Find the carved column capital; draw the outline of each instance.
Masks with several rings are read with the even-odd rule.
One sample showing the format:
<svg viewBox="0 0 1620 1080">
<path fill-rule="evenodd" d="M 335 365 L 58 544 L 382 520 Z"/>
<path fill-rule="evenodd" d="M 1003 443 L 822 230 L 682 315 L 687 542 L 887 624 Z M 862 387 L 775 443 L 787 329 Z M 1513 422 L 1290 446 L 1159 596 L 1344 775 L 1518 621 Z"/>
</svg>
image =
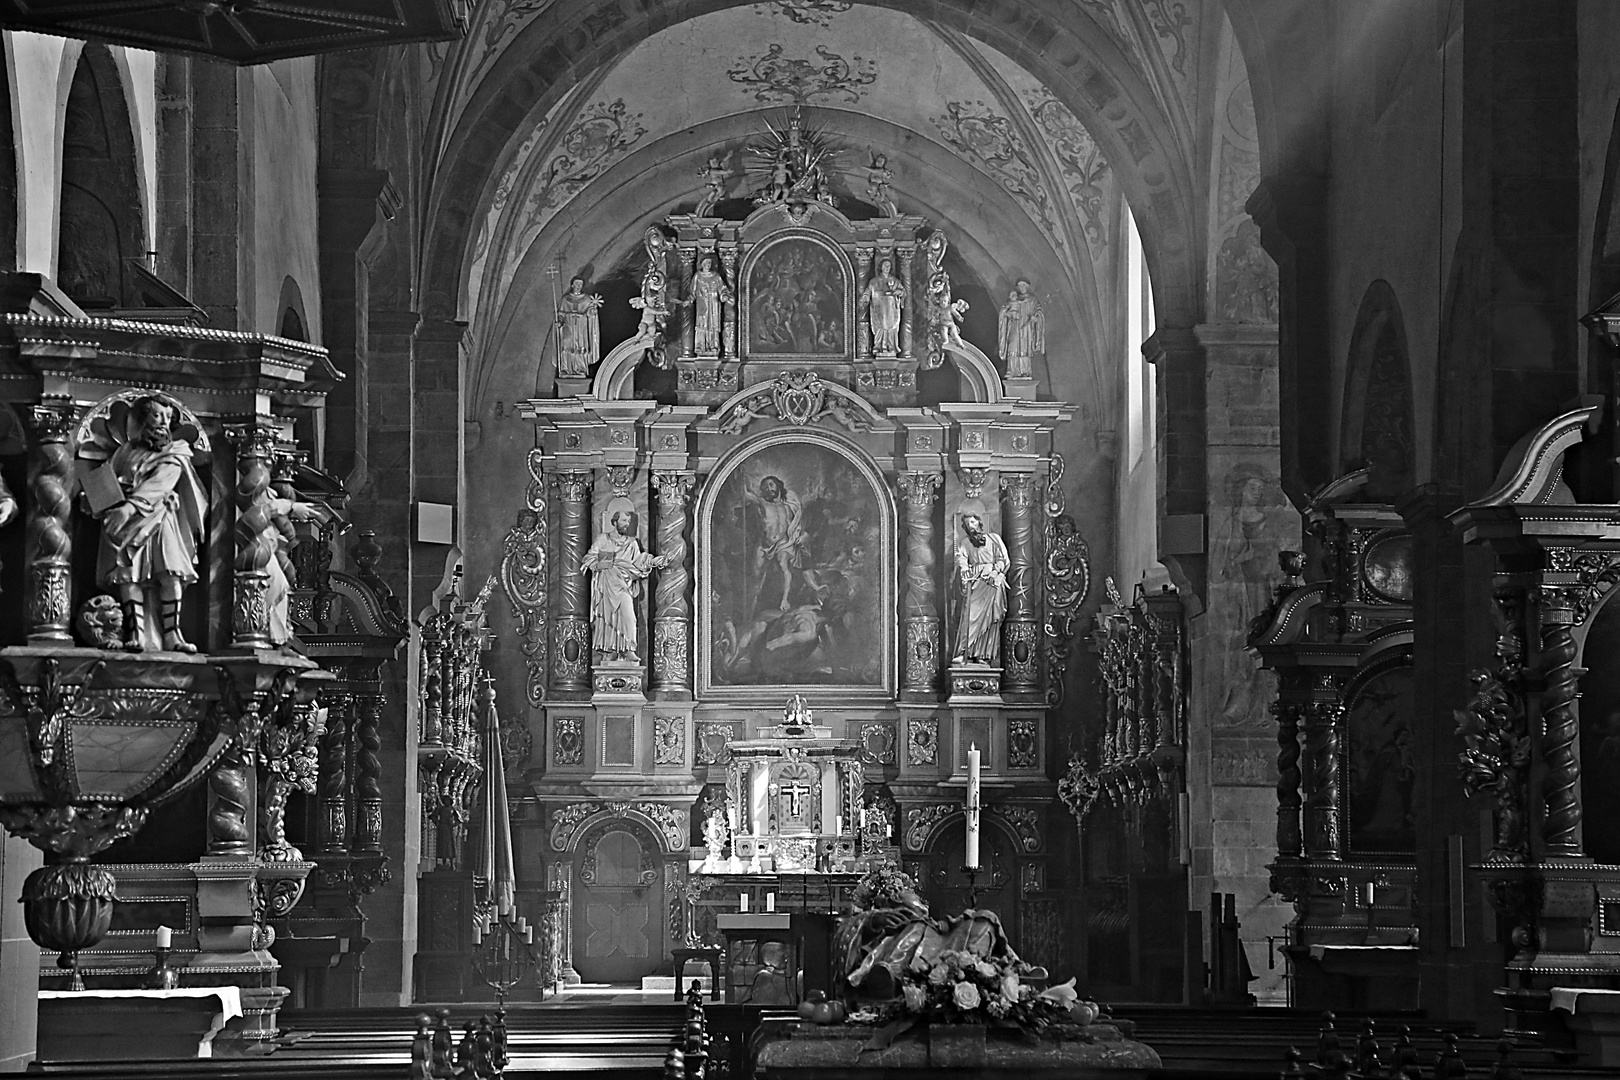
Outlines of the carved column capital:
<svg viewBox="0 0 1620 1080">
<path fill-rule="evenodd" d="M 551 483 L 563 503 L 580 503 L 589 501 L 594 480 L 589 472 L 562 472 L 550 475 Z"/>
<path fill-rule="evenodd" d="M 897 480 L 897 485 L 909 510 L 916 508 L 925 510 L 932 506 L 943 483 L 943 478 L 939 473 L 917 472 L 901 473 Z"/>
<path fill-rule="evenodd" d="M 658 471 L 653 474 L 653 478 L 658 504 L 661 510 L 684 511 L 687 506 L 692 492 L 695 486 L 695 476 L 689 471 Z"/>
<path fill-rule="evenodd" d="M 1005 504 L 1016 509 L 1030 509 L 1036 501 L 1038 482 L 1033 473 L 1013 473 L 1003 472 L 1000 476 L 1000 484 Z"/>
</svg>

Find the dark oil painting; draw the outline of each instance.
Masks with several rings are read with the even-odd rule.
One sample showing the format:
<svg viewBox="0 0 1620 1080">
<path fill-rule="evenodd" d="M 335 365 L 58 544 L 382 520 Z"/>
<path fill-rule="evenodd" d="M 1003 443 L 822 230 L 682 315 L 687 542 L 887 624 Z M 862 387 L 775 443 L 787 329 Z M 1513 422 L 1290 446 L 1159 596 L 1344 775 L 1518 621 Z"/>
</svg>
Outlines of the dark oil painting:
<svg viewBox="0 0 1620 1080">
<path fill-rule="evenodd" d="M 710 527 L 710 683 L 715 686 L 788 685 L 831 685 L 877 688 L 885 686 L 884 611 L 882 573 L 882 520 L 876 490 L 854 464 L 830 448 L 808 443 L 778 443 L 751 455 L 726 477 L 716 497 Z"/>
<path fill-rule="evenodd" d="M 751 355 L 844 355 L 846 338 L 845 313 L 845 282 L 842 268 L 832 252 L 810 240 L 791 238 L 770 245 L 753 266 L 749 276 L 747 344 Z"/>
<path fill-rule="evenodd" d="M 1396 668 L 1372 678 L 1351 705 L 1346 718 L 1349 741 L 1347 784 L 1350 849 L 1355 853 L 1415 852 L 1414 782 L 1416 773 L 1412 739 L 1413 702 L 1411 668 Z"/>
</svg>

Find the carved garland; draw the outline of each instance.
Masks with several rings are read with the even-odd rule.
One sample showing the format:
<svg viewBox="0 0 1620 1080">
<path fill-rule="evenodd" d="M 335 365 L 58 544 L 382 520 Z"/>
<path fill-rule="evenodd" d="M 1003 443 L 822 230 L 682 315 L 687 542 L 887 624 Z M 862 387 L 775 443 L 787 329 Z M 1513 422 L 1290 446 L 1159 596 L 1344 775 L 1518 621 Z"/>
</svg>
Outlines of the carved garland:
<svg viewBox="0 0 1620 1080">
<path fill-rule="evenodd" d="M 669 804 L 650 802 L 615 802 L 611 803 L 571 803 L 553 811 L 550 843 L 552 850 L 562 852 L 570 849 L 585 822 L 603 816 L 618 816 L 636 819 L 652 827 L 654 832 L 662 838 L 669 852 L 686 850 L 689 840 L 689 823 L 687 811 Z"/>
<path fill-rule="evenodd" d="M 1054 450 L 1045 490 L 1045 647 L 1047 663 L 1047 704 L 1050 709 L 1062 705 L 1065 692 L 1064 678 L 1070 659 L 1078 611 L 1089 591 L 1089 547 L 1079 533 L 1073 518 L 1065 512 L 1065 499 L 1060 484 L 1065 468 L 1064 458 Z"/>
<path fill-rule="evenodd" d="M 1525 794 L 1531 751 L 1524 701 L 1523 634 L 1519 618 L 1522 612 L 1520 595 L 1504 590 L 1496 599 L 1504 621 L 1496 648 L 1497 662 L 1493 667 L 1472 671 L 1468 677 L 1475 690 L 1467 706 L 1453 712 L 1466 747 L 1459 756 L 1462 781 L 1469 795 L 1486 792 L 1495 799 L 1496 833 L 1490 860 L 1494 862 L 1523 862 L 1527 854 Z"/>
</svg>

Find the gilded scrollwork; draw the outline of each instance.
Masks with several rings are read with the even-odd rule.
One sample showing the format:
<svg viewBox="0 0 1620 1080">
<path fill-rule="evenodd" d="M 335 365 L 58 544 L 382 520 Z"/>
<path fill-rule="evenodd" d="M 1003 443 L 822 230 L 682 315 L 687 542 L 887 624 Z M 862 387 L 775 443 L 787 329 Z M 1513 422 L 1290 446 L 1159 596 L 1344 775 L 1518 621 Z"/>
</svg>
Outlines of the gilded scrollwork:
<svg viewBox="0 0 1620 1080">
<path fill-rule="evenodd" d="M 529 462 L 531 477 L 524 508 L 520 510 L 516 522 L 504 539 L 500 581 L 512 609 L 516 630 L 527 669 L 526 692 L 531 705 L 539 705 L 545 697 L 545 650 L 547 603 L 548 541 L 544 492 L 540 471 L 540 451 L 531 451 Z"/>
</svg>

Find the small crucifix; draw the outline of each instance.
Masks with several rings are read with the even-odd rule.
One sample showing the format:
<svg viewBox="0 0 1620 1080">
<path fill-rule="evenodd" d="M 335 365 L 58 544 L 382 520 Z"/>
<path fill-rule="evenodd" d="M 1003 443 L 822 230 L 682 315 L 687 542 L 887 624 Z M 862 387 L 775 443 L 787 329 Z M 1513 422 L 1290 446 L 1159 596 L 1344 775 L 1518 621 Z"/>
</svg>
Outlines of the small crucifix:
<svg viewBox="0 0 1620 1080">
<path fill-rule="evenodd" d="M 791 781 L 781 786 L 781 793 L 787 799 L 788 815 L 791 819 L 800 820 L 804 817 L 803 805 L 801 801 L 809 796 L 810 788 L 802 783 Z"/>
</svg>

